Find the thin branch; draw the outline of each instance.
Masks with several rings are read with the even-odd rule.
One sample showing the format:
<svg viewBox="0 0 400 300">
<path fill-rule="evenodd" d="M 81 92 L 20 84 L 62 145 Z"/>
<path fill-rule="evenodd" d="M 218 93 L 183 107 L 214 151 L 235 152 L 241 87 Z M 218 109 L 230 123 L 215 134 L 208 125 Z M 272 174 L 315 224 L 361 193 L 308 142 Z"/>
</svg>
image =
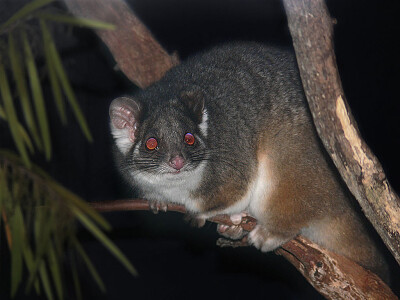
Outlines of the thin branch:
<svg viewBox="0 0 400 300">
<path fill-rule="evenodd" d="M 318 133 L 325 147 L 332 158 L 343 179 L 360 204 L 364 212 L 394 256 L 400 265 L 400 199 L 392 189 L 378 160 L 361 137 L 344 95 L 337 67 L 333 44 L 333 22 L 328 13 L 324 0 L 283 0 L 286 12 L 304 88 Z"/>
<path fill-rule="evenodd" d="M 117 200 L 98 202 L 92 202 L 91 205 L 93 208 L 100 212 L 125 211 L 147 210 L 151 210 L 150 206 L 148 201 L 143 199 L 124 199 L 122 200 Z M 207 220 L 218 224 L 222 224 L 231 226 L 234 225 L 231 221 L 229 215 L 218 215 L 214 217 Z M 256 223 L 255 219 L 251 217 L 244 217 L 241 225 L 243 229 L 247 231 L 251 231 L 255 227 Z M 184 206 L 172 203 L 168 203 L 166 211 L 171 211 L 186 214 L 187 212 Z"/>
</svg>

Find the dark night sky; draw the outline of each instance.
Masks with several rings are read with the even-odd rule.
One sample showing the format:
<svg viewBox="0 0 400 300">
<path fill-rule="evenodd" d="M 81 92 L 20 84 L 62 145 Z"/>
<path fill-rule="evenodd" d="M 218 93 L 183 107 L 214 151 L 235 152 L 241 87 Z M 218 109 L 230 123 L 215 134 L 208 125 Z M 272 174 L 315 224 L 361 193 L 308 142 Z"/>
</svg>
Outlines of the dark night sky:
<svg viewBox="0 0 400 300">
<path fill-rule="evenodd" d="M 319 299 L 320 297 L 286 260 L 271 253 L 263 254 L 253 248 L 233 249 L 222 249 L 215 246 L 216 239 L 215 226 L 208 224 L 202 229 L 193 228 L 184 222 L 181 215 L 173 213 L 153 215 L 147 212 L 120 212 L 105 215 L 115 229 L 111 236 L 139 271 L 140 278 L 132 278 L 114 258 L 96 242 L 85 234 L 80 234 L 107 287 L 109 293 L 101 295 L 88 275 L 82 270 L 85 299 L 239 299 L 270 298 L 289 299 Z M 331 15 L 337 19 L 335 30 L 335 42 L 338 65 L 346 95 L 364 137 L 382 163 L 393 186 L 400 192 L 400 161 L 398 151 L 400 144 L 400 105 L 398 89 L 400 77 L 399 41 L 400 27 L 398 19 L 399 1 L 379 0 L 372 1 L 334 0 L 327 2 Z M 59 43 L 64 62 L 93 132 L 95 142 L 90 145 L 85 140 L 70 114 L 68 127 L 60 127 L 57 115 L 52 115 L 54 155 L 52 164 L 43 162 L 38 156 L 38 162 L 69 188 L 89 201 L 109 200 L 132 196 L 132 192 L 124 186 L 114 167 L 111 152 L 111 140 L 108 128 L 108 107 L 113 98 L 123 94 L 134 92 L 135 88 L 121 74 L 114 71 L 112 58 L 96 36 L 88 30 L 73 30 L 73 36 L 59 36 Z M 130 2 L 138 14 L 164 46 L 170 51 L 177 51 L 182 59 L 193 53 L 213 44 L 231 40 L 256 40 L 274 44 L 290 45 L 290 37 L 281 1 L 269 0 L 135 0 Z"/>
</svg>

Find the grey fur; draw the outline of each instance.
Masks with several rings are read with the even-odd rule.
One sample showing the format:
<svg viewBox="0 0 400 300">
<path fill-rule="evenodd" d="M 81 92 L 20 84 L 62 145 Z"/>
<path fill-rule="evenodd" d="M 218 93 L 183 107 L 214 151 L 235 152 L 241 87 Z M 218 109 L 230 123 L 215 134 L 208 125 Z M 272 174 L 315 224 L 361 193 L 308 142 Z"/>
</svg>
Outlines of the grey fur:
<svg viewBox="0 0 400 300">
<path fill-rule="evenodd" d="M 134 140 L 127 154 L 117 150 L 120 168 L 129 182 L 142 192 L 142 196 L 151 200 L 183 203 L 188 210 L 206 217 L 220 213 L 239 213 L 244 210 L 258 218 L 260 228 L 249 236 L 256 246 L 266 251 L 272 250 L 300 233 L 332 250 L 345 255 L 386 277 L 386 265 L 367 230 L 363 218 L 356 212 L 354 203 L 322 147 L 316 134 L 305 99 L 294 56 L 290 51 L 253 43 L 235 43 L 217 47 L 195 56 L 168 72 L 162 80 L 136 95 L 130 100 L 137 127 Z M 179 174 L 172 174 L 167 162 L 177 155 L 185 159 L 185 166 Z M 118 110 L 127 103 L 116 99 L 110 108 L 111 120 L 118 121 Z M 149 137 L 157 137 L 160 147 L 153 151 L 146 150 L 144 145 Z M 195 134 L 196 143 L 192 146 L 185 144 L 182 137 L 188 132 Z M 199 126 L 204 118 L 207 112 L 207 133 L 202 132 Z M 114 135 L 117 140 L 120 132 L 112 125 Z M 266 164 L 266 172 L 261 168 Z"/>
</svg>

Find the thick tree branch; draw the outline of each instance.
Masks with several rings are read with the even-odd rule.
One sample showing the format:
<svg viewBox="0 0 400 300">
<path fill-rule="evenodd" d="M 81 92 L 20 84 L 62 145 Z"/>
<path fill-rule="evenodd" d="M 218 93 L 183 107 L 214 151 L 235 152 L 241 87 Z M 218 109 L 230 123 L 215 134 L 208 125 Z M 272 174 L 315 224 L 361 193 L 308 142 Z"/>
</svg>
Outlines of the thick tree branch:
<svg viewBox="0 0 400 300">
<path fill-rule="evenodd" d="M 394 256 L 400 265 L 400 200 L 391 187 L 379 162 L 367 145 L 362 139 L 345 98 L 338 71 L 333 46 L 333 22 L 329 15 L 324 0 L 283 0 L 286 12 L 304 88 L 319 136 L 347 185 L 360 204 L 364 212 Z"/>
<path fill-rule="evenodd" d="M 178 63 L 178 59 L 174 56 L 170 56 L 155 39 L 150 32 L 135 15 L 124 1 L 120 0 L 108 0 L 104 1 L 94 0 L 63 0 L 68 8 L 75 16 L 104 21 L 116 25 L 116 30 L 98 30 L 96 31 L 99 36 L 108 47 L 116 61 L 120 70 L 134 83 L 141 88 L 144 88 L 163 77 L 166 71 Z"/>
<path fill-rule="evenodd" d="M 279 248 L 276 253 L 283 256 L 296 267 L 313 287 L 320 293 L 328 299 L 398 299 L 386 284 L 376 275 L 343 256 L 338 255 L 325 249 L 301 236 L 298 237 Z"/>
</svg>

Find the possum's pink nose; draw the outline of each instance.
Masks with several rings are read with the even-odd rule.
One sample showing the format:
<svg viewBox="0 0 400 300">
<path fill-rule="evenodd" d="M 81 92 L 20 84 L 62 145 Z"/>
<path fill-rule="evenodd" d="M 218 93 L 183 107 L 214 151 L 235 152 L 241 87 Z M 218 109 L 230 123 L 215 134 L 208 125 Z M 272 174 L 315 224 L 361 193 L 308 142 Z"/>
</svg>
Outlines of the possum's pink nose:
<svg viewBox="0 0 400 300">
<path fill-rule="evenodd" d="M 184 158 L 178 155 L 178 156 L 175 157 L 171 159 L 169 165 L 170 163 L 170 166 L 179 171 L 184 166 L 184 162 L 185 162 Z"/>
</svg>

